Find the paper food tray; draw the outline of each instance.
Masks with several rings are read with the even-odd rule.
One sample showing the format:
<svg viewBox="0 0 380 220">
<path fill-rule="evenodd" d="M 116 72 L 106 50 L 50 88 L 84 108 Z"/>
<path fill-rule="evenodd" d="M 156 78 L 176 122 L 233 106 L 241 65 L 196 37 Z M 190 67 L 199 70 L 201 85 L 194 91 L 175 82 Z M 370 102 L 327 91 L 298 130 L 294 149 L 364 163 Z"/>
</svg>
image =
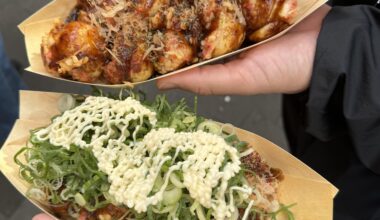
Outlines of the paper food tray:
<svg viewBox="0 0 380 220">
<path fill-rule="evenodd" d="M 333 199 L 338 191 L 334 186 L 317 173 L 289 153 L 264 138 L 250 132 L 237 128 L 236 132 L 239 138 L 249 143 L 254 149 L 258 151 L 261 155 L 272 167 L 279 168 L 283 171 L 285 177 L 279 186 L 279 199 L 282 204 L 290 204 L 297 203 L 291 209 L 294 213 L 296 219 L 301 220 L 332 220 L 333 216 Z M 20 96 L 20 119 L 17 120 L 8 138 L 0 152 L 0 169 L 6 177 L 22 195 L 26 196 L 26 193 L 29 186 L 27 182 L 21 179 L 18 171 L 19 169 L 13 160 L 15 153 L 21 148 L 25 146 L 30 134 L 30 130 L 48 125 L 52 117 L 60 113 L 57 108 L 58 98 L 63 94 L 57 93 L 21 91 Z M 46 213 L 52 214 L 51 210 L 39 203 L 28 198 L 33 203 Z"/>
<path fill-rule="evenodd" d="M 135 83 L 117 84 L 113 85 L 101 83 L 86 83 L 62 78 L 47 72 L 43 64 L 41 56 L 41 47 L 42 37 L 48 33 L 53 28 L 54 24 L 57 19 L 62 19 L 67 17 L 72 9 L 75 7 L 76 1 L 74 0 L 54 0 L 21 23 L 18 28 L 24 33 L 27 54 L 30 66 L 26 70 L 40 75 L 65 81 L 69 81 L 87 85 L 94 85 L 98 86 L 119 88 L 120 87 L 132 87 L 136 85 L 183 72 L 184 71 L 207 64 L 213 63 L 242 52 L 279 37 L 284 34 L 310 14 L 328 1 L 326 0 L 298 0 L 298 11 L 295 23 L 283 31 L 272 37 L 259 43 L 249 46 L 221 56 L 185 67 L 167 74 L 163 75 L 141 82 Z"/>
</svg>

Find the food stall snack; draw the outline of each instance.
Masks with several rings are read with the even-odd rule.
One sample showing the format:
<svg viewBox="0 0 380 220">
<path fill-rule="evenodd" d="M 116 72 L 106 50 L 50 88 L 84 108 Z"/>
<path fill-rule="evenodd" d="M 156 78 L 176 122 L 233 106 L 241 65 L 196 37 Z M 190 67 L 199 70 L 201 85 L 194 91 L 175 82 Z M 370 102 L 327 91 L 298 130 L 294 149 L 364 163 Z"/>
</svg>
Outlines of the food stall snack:
<svg viewBox="0 0 380 220">
<path fill-rule="evenodd" d="M 280 219 L 286 219 L 286 215 L 290 216 L 286 209 L 290 209 L 296 219 L 332 219 L 332 200 L 337 191 L 335 187 L 291 155 L 263 138 L 251 133 L 231 126 L 203 120 L 186 110 L 183 101 L 174 106 L 156 103 L 165 103 L 163 99 L 155 100 L 156 104 L 140 105 L 136 100 L 123 98 L 124 102 L 133 103 L 130 107 L 119 108 L 124 103 L 117 98 L 92 97 L 88 100 L 82 97 L 52 93 L 22 91 L 20 101 L 20 117 L 0 152 L 0 169 L 16 188 L 32 202 L 49 214 L 58 218 L 57 212 L 72 214 L 78 211 L 77 207 L 74 209 L 57 205 L 61 200 L 76 202 L 86 208 L 82 209 L 82 213 L 89 216 L 101 213 L 119 213 L 134 210 L 126 207 L 135 207 L 136 202 L 146 197 L 134 196 L 128 197 L 127 194 L 116 193 L 124 187 L 134 185 L 132 179 L 124 185 L 118 185 L 116 166 L 120 170 L 132 168 L 120 164 L 133 162 L 137 171 L 143 169 L 138 161 L 132 161 L 124 156 L 119 158 L 111 159 L 115 152 L 124 153 L 117 150 L 120 137 L 129 135 L 123 146 L 133 145 L 133 136 L 142 151 L 134 150 L 127 147 L 123 149 L 149 161 L 149 153 L 160 162 L 162 158 L 176 158 L 173 163 L 163 163 L 160 170 L 164 169 L 167 175 L 172 168 L 172 173 L 178 175 L 178 179 L 171 175 L 167 180 L 161 175 L 163 181 L 154 181 L 158 187 L 153 187 L 156 191 L 148 196 L 155 196 L 165 183 L 173 188 L 163 190 L 170 195 L 190 195 L 190 200 L 194 198 L 207 202 L 200 194 L 208 198 L 207 193 L 197 193 L 196 186 L 192 186 L 184 180 L 190 168 L 185 166 L 185 162 L 202 155 L 202 151 L 194 152 L 188 150 L 178 152 L 177 158 L 175 149 L 185 149 L 192 146 L 197 149 L 210 143 L 220 143 L 220 149 L 226 149 L 224 155 L 236 156 L 226 163 L 233 168 L 238 154 L 240 159 L 240 169 L 238 173 L 228 172 L 232 178 L 227 187 L 240 183 L 241 174 L 251 183 L 263 198 L 250 197 L 258 204 L 251 204 L 257 212 L 261 210 L 261 215 L 276 215 Z M 93 114 L 94 118 L 99 121 L 104 117 L 110 117 L 110 123 L 99 123 L 86 120 L 92 117 L 86 116 L 86 111 L 92 114 L 102 108 L 102 114 Z M 144 124 L 132 123 L 128 130 L 123 130 L 123 122 L 128 118 L 133 121 L 133 117 Z M 99 145 L 95 151 L 88 145 L 94 145 L 105 137 L 108 141 L 104 148 Z M 101 100 L 103 106 L 95 109 L 89 105 Z M 146 186 L 150 177 L 143 175 L 141 187 Z M 65 180 L 48 181 L 43 178 L 53 178 L 61 175 Z M 143 216 L 148 214 L 143 205 L 138 208 Z M 169 209 L 174 208 L 170 202 L 172 197 L 168 195 L 169 201 L 165 202 Z M 197 171 L 191 179 L 194 184 L 203 178 L 196 179 Z M 101 128 L 110 130 L 109 137 L 102 132 Z M 150 163 L 146 163 L 146 170 L 155 169 Z M 73 184 L 79 180 L 88 180 L 81 185 Z M 208 136 L 200 139 L 188 138 L 191 136 Z M 175 183 L 180 187 L 182 194 L 175 190 Z M 35 178 L 31 183 L 25 180 L 29 176 Z M 257 176 L 252 179 L 250 170 L 256 172 Z M 120 202 L 125 202 L 128 206 L 119 208 Z M 43 186 L 54 190 L 46 191 L 40 190 Z M 125 117 L 119 117 L 124 111 L 129 112 Z M 72 121 L 76 116 L 85 120 Z M 220 151 L 216 150 L 204 156 L 209 156 Z M 217 135 L 221 127 L 225 134 Z M 93 207 L 105 205 L 97 211 Z M 282 213 L 270 212 L 278 208 Z M 223 173 L 228 170 L 221 169 L 216 173 Z M 138 118 L 140 112 L 147 117 Z M 136 108 L 136 115 L 129 110 Z M 164 153 L 158 157 L 161 147 Z M 214 190 L 211 190 L 211 196 L 216 195 Z M 205 169 L 205 175 L 212 171 Z M 63 186 L 70 186 L 65 192 Z M 241 197 L 233 195 L 238 200 L 245 197 Z M 111 108 L 107 107 L 107 103 L 115 107 Z M 132 172 L 124 172 L 128 177 Z M 276 201 L 285 205 L 280 207 Z M 110 191 L 112 184 L 115 191 Z M 185 208 L 190 204 L 185 201 Z M 275 169 L 273 167 L 280 168 L 281 172 Z M 163 202 L 158 195 L 157 200 Z M 107 206 L 102 201 L 108 201 Z M 150 122 L 156 126 L 149 126 Z M 170 114 L 174 112 L 182 114 Z M 157 142 L 153 139 L 162 140 Z M 39 104 L 35 105 L 37 99 Z M 162 198 L 166 197 L 164 192 Z M 140 124 L 141 128 L 136 129 Z M 98 133 L 89 130 L 96 130 Z M 182 120 L 177 120 L 179 116 Z"/>
<path fill-rule="evenodd" d="M 127 0 L 78 0 L 77 4 L 65 20 L 57 23 L 43 38 L 41 46 L 41 55 L 47 71 L 64 78 L 90 83 L 100 81 L 110 84 L 120 84 L 127 81 L 132 83 L 144 81 L 158 74 L 166 74 L 192 64 L 211 59 L 234 51 L 240 48 L 245 40 L 249 45 L 270 38 L 293 24 L 297 15 L 297 0 L 272 1 L 262 0 L 196 0 L 143 0 L 137 1 Z"/>
</svg>

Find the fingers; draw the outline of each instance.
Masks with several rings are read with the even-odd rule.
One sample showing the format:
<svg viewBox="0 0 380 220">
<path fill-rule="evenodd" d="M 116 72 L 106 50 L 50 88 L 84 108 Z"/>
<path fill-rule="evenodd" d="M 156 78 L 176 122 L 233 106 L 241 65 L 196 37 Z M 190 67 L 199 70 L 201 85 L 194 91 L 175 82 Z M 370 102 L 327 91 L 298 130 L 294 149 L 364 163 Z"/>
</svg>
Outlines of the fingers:
<svg viewBox="0 0 380 220">
<path fill-rule="evenodd" d="M 324 20 L 320 18 L 324 18 L 331 9 L 332 8 L 328 5 L 326 4 L 322 6 L 317 10 L 303 20 L 292 29 L 291 32 L 308 31 L 315 31 L 315 30 L 319 32 L 319 28 Z"/>
<path fill-rule="evenodd" d="M 32 220 L 53 220 L 53 218 L 52 218 L 46 214 L 41 214 L 43 213 L 39 214 L 35 216 L 34 216 Z"/>
<path fill-rule="evenodd" d="M 252 85 L 254 85 L 254 80 L 251 73 L 253 69 L 248 67 L 246 62 L 242 59 L 237 59 L 224 64 L 211 65 L 200 67 L 178 74 L 157 80 L 157 88 L 164 90 L 178 88 L 203 95 L 212 95 L 235 94 L 252 94 L 255 90 Z"/>
<path fill-rule="evenodd" d="M 156 82 L 159 89 L 169 89 L 178 88 L 204 95 L 214 95 L 231 94 L 248 95 L 262 93 L 293 93 L 302 91 L 309 86 L 317 36 L 323 19 L 330 10 L 330 6 L 323 6 L 318 10 L 299 24 L 287 34 L 270 42 L 266 43 L 239 55 L 236 59 L 225 64 L 211 65 L 201 67 L 160 79 Z"/>
</svg>

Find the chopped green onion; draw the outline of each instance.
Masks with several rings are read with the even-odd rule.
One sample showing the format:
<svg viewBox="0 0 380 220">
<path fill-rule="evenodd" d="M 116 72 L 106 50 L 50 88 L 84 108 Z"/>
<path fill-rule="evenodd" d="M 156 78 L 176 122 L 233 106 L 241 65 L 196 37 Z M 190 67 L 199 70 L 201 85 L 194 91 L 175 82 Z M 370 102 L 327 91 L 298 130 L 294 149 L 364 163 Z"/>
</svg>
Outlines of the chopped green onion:
<svg viewBox="0 0 380 220">
<path fill-rule="evenodd" d="M 163 196 L 163 204 L 169 206 L 167 205 L 172 205 L 176 203 L 181 199 L 182 195 L 182 190 L 179 188 L 175 187 L 171 190 L 164 191 Z"/>
<path fill-rule="evenodd" d="M 157 176 L 155 182 L 153 186 L 153 187 L 152 191 L 154 192 L 158 192 L 161 188 L 164 183 L 164 181 L 160 174 L 158 175 Z"/>
<path fill-rule="evenodd" d="M 188 124 L 193 123 L 196 119 L 196 117 L 194 116 L 188 116 L 184 118 L 182 122 L 186 124 Z"/>
<path fill-rule="evenodd" d="M 236 146 L 235 148 L 240 152 L 244 151 L 249 145 L 248 143 L 244 141 L 240 141 Z"/>
<path fill-rule="evenodd" d="M 175 187 L 180 188 L 185 188 L 184 184 L 181 181 L 178 176 L 174 173 L 172 173 L 169 178 L 171 182 Z"/>
<path fill-rule="evenodd" d="M 78 193 L 76 193 L 74 197 L 75 200 L 78 205 L 82 206 L 82 207 L 86 205 L 87 202 L 86 201 L 82 194 Z"/>
<path fill-rule="evenodd" d="M 229 136 L 225 137 L 225 141 L 228 143 L 232 143 L 240 140 L 238 139 L 237 135 L 233 134 L 231 135 L 227 135 Z"/>
<path fill-rule="evenodd" d="M 155 219 L 153 215 L 153 211 L 151 206 L 149 206 L 147 212 L 147 216 L 148 220 L 154 220 Z"/>
<path fill-rule="evenodd" d="M 175 208 L 175 205 L 170 205 L 172 206 L 165 206 L 164 208 L 160 209 L 160 210 L 153 207 L 152 209 L 154 212 L 155 213 L 160 214 L 167 213 L 171 211 Z"/>
<path fill-rule="evenodd" d="M 206 220 L 206 217 L 202 206 L 200 205 L 199 204 L 196 208 L 196 213 L 199 220 Z"/>
<path fill-rule="evenodd" d="M 79 211 L 83 208 L 90 212 L 95 211 L 109 204 L 119 205 L 109 193 L 110 186 L 107 175 L 98 169 L 98 162 L 93 153 L 91 148 L 83 148 L 73 145 L 68 149 L 59 146 L 55 146 L 50 143 L 47 136 L 35 136 L 37 129 L 31 132 L 30 141 L 32 147 L 23 147 L 14 157 L 14 162 L 20 166 L 20 176 L 33 185 L 29 193 L 41 201 L 51 205 L 71 204 L 68 212 L 73 216 L 79 216 Z M 127 138 L 124 143 L 128 145 L 140 140 L 153 128 L 170 127 L 176 128 L 176 132 L 201 130 L 225 137 L 226 142 L 233 146 L 240 152 L 247 150 L 248 144 L 240 140 L 235 134 L 234 127 L 228 124 L 220 125 L 213 121 L 196 116 L 197 106 L 197 96 L 194 100 L 194 112 L 189 108 L 183 98 L 175 104 L 170 104 L 165 96 L 157 96 L 154 102 L 150 104 L 144 102 L 146 106 L 156 112 L 157 122 L 154 126 L 149 122 L 148 118 L 139 118 L 130 122 L 128 129 L 124 131 L 112 124 L 112 139 L 118 139 L 123 135 Z M 202 206 L 199 202 L 192 198 L 183 183 L 183 172 L 179 170 L 170 174 L 168 184 L 163 192 L 161 201 L 154 205 L 149 205 L 146 213 L 138 213 L 132 209 L 123 217 L 130 219 L 145 219 L 152 220 L 171 219 L 192 220 L 196 219 L 205 220 L 211 220 L 214 210 Z M 166 176 L 165 172 L 178 160 L 184 160 L 190 155 L 194 153 L 190 150 L 186 152 L 181 152 L 175 156 L 176 150 L 166 152 L 172 158 L 163 164 L 155 181 L 150 196 L 160 191 L 164 183 L 162 175 Z M 275 219 L 279 213 L 285 214 L 289 220 L 294 220 L 294 216 L 287 206 L 280 205 L 280 209 L 272 213 L 267 213 L 254 207 L 250 209 L 251 217 Z M 84 96 L 77 96 L 65 95 L 59 99 L 59 109 L 63 112 L 86 100 Z M 250 173 L 256 176 L 254 172 L 242 166 L 240 171 L 228 181 L 228 186 L 243 186 L 249 184 L 244 174 Z M 250 201 L 248 195 L 238 192 L 233 194 L 235 207 L 246 208 Z M 95 130 L 90 130 L 83 136 L 83 141 L 90 142 Z M 222 162 L 222 170 L 231 160 L 227 155 Z M 115 98 L 126 99 L 122 90 Z M 97 89 L 95 95 L 110 96 Z M 140 96 L 132 92 L 128 93 L 138 101 Z M 236 211 L 230 219 L 235 219 L 239 217 Z M 26 162 L 18 158 L 21 154 L 26 157 Z M 102 126 L 102 122 L 95 122 L 93 126 Z M 213 195 L 217 192 L 213 190 Z"/>
<path fill-rule="evenodd" d="M 221 135 L 221 127 L 215 122 L 211 120 L 207 120 L 203 122 L 198 125 L 197 130 L 200 130 L 208 132 L 219 135 L 220 133 Z"/>
</svg>

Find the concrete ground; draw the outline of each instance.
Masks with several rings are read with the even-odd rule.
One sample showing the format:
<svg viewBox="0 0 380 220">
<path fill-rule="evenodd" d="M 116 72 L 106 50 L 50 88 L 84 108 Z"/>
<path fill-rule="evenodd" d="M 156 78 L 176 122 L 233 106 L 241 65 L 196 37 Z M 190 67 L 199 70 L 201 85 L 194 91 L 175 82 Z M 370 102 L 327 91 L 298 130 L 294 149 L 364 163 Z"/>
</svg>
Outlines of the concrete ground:
<svg viewBox="0 0 380 220">
<path fill-rule="evenodd" d="M 215 120 L 233 124 L 244 129 L 254 132 L 285 148 L 287 145 L 284 134 L 280 108 L 281 98 L 279 95 L 259 95 L 257 96 L 227 96 L 199 97 L 199 113 L 204 116 Z M 18 62 L 21 68 L 27 67 L 28 65 L 22 33 L 16 28 L 18 24 L 48 2 L 50 0 L 0 0 L 0 31 L 4 39 L 7 53 L 13 60 Z M 0 173 L 0 220 L 26 220 L 31 218 L 38 210 L 28 202 L 22 198 L 19 194 Z M 61 82 L 27 72 L 22 72 L 21 74 L 29 89 L 34 90 L 84 93 L 88 93 L 91 88 L 80 86 L 74 83 Z M 175 100 L 184 97 L 191 101 L 193 100 L 193 94 L 180 91 L 171 91 L 167 93 L 171 100 Z M 158 93 L 154 83 L 149 83 L 138 88 L 147 93 L 151 97 Z"/>
</svg>

